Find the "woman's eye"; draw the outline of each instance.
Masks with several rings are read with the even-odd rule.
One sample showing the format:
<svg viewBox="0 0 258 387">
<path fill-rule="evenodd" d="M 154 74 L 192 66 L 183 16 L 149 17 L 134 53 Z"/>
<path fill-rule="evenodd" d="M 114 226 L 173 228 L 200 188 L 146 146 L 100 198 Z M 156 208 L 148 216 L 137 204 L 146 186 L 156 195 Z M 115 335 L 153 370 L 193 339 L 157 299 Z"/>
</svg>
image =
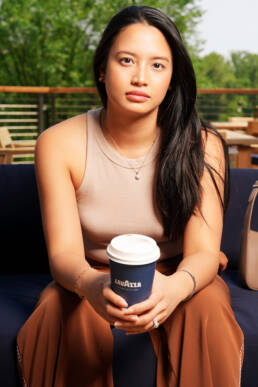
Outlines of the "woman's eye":
<svg viewBox="0 0 258 387">
<path fill-rule="evenodd" d="M 120 61 L 121 63 L 126 64 L 130 64 L 134 61 L 130 58 L 126 57 L 125 58 L 121 58 Z"/>
<path fill-rule="evenodd" d="M 156 69 L 160 70 L 164 68 L 164 65 L 160 63 L 154 63 L 153 65 L 155 69 Z"/>
</svg>

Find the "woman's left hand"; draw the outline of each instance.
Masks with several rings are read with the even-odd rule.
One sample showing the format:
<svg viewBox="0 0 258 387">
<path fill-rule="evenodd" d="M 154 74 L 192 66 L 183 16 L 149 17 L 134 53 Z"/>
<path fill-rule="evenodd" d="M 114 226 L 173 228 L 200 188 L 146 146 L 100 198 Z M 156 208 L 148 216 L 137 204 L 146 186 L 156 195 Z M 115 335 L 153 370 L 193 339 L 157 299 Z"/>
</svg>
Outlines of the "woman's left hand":
<svg viewBox="0 0 258 387">
<path fill-rule="evenodd" d="M 169 276 L 164 275 L 157 271 L 155 271 L 152 292 L 148 299 L 140 303 L 132 305 L 124 311 L 125 314 L 134 315 L 138 317 L 137 321 L 131 322 L 118 321 L 115 323 L 115 327 L 121 329 L 126 330 L 127 334 L 137 334 L 146 332 L 154 329 L 153 319 L 155 318 L 158 323 L 162 325 L 165 321 L 175 309 L 182 300 L 187 296 L 187 291 L 189 294 L 189 288 L 187 289 L 189 283 L 186 279 L 186 288 L 184 287 L 185 283 L 184 275 L 180 276 L 182 272 L 177 272 Z"/>
</svg>

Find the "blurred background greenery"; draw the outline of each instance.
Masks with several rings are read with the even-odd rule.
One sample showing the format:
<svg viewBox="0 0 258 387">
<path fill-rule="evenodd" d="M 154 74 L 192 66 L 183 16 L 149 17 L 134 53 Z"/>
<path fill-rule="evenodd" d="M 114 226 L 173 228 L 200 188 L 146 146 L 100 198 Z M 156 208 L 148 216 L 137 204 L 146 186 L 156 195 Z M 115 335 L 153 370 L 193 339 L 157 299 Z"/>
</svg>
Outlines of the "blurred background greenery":
<svg viewBox="0 0 258 387">
<path fill-rule="evenodd" d="M 10 0 L 0 0 L 0 84 L 4 85 L 57 86 L 89 86 L 93 84 L 92 65 L 92 59 L 93 53 L 102 31 L 109 20 L 117 11 L 129 5 L 141 3 L 136 0 Z M 201 52 L 202 42 L 198 39 L 197 26 L 202 17 L 203 11 L 195 0 L 146 0 L 143 4 L 160 8 L 175 22 L 187 46 L 195 67 L 198 87 L 202 88 L 223 87 L 249 87 L 253 88 L 258 87 L 258 55 L 245 52 L 233 52 L 229 59 L 215 52 L 202 57 Z"/>
<path fill-rule="evenodd" d="M 121 9 L 129 5 L 143 3 L 138 0 L 0 0 L 0 85 L 35 86 L 73 86 L 81 87 L 93 85 L 92 59 L 95 48 L 105 26 L 112 16 Z M 203 11 L 198 0 L 145 0 L 144 4 L 159 8 L 172 18 L 179 30 L 187 47 L 193 62 L 199 88 L 258 88 L 258 55 L 244 51 L 232 52 L 230 57 L 225 57 L 215 52 L 202 56 L 202 42 L 198 36 L 198 26 L 203 16 Z M 225 120 L 229 116 L 236 115 L 251 116 L 257 103 L 257 95 L 208 95 L 199 94 L 197 102 L 202 117 L 208 120 Z M 65 98 L 70 111 L 69 116 L 75 113 L 74 106 L 82 105 L 85 110 L 85 102 L 81 101 L 72 96 L 60 96 L 62 106 Z M 32 96 L 1 94 L 2 103 L 12 103 L 18 99 L 31 101 Z M 98 104 L 97 96 L 87 96 L 90 107 Z M 56 118 L 60 120 L 66 118 L 67 114 Z M 59 103 L 57 98 L 55 102 L 58 110 Z M 47 116 L 47 126 L 51 122 Z M 52 103 L 45 98 L 45 102 Z"/>
</svg>

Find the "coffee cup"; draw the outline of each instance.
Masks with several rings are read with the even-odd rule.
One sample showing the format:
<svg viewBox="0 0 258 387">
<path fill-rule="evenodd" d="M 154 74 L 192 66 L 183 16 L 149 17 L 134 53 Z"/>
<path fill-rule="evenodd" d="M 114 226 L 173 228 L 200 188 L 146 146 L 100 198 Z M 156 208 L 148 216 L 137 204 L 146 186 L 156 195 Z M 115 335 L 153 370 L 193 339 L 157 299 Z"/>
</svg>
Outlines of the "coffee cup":
<svg viewBox="0 0 258 387">
<path fill-rule="evenodd" d="M 155 240 L 147 236 L 139 234 L 124 234 L 113 238 L 107 248 L 107 255 L 110 261 L 111 283 L 111 287 L 114 292 L 118 294 L 126 300 L 129 306 L 147 299 L 151 293 L 156 263 L 160 256 L 160 250 Z"/>
</svg>

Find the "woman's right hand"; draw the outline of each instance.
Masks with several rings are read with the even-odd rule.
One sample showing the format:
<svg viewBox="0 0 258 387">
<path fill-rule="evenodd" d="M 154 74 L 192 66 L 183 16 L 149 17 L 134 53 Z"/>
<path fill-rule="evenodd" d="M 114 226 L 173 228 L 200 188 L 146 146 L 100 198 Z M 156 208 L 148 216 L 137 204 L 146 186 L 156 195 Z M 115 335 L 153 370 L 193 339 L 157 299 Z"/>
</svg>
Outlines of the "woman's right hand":
<svg viewBox="0 0 258 387">
<path fill-rule="evenodd" d="M 126 315 L 125 312 L 128 306 L 125 300 L 113 291 L 110 286 L 110 274 L 104 273 L 95 269 L 91 268 L 84 275 L 82 286 L 82 291 L 86 298 L 99 315 L 105 319 L 109 323 L 113 325 L 115 321 L 137 321 L 138 317 L 135 315 Z"/>
</svg>

